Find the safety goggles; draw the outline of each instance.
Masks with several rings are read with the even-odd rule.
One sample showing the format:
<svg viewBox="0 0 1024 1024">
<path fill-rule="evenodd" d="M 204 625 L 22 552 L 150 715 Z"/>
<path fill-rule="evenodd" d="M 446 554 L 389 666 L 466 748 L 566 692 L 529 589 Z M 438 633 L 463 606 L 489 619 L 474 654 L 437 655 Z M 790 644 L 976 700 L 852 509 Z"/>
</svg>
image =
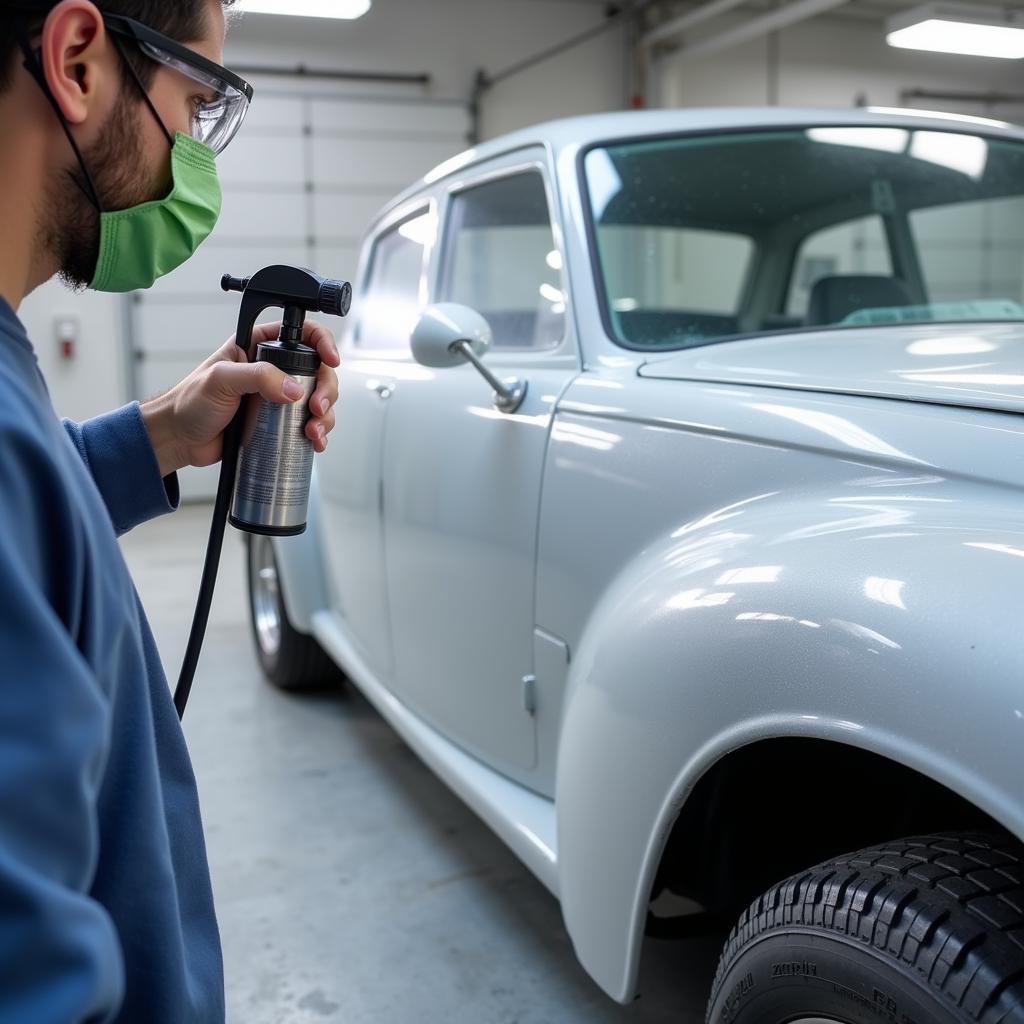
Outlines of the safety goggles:
<svg viewBox="0 0 1024 1024">
<path fill-rule="evenodd" d="M 193 111 L 192 136 L 220 154 L 235 136 L 247 113 L 253 94 L 253 87 L 242 78 L 165 35 L 127 17 L 103 13 L 103 19 L 108 31 L 132 40 L 146 57 L 184 75 L 202 87 L 205 96 L 197 101 Z"/>
</svg>

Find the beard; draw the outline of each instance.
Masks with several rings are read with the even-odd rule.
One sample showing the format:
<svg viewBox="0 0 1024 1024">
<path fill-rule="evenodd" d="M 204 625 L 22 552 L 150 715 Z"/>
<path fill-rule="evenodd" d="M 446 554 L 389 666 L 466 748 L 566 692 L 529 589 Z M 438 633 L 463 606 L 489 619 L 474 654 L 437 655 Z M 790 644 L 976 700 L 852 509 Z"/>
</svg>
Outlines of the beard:
<svg viewBox="0 0 1024 1024">
<path fill-rule="evenodd" d="M 100 215 L 93 204 L 85 175 L 76 159 L 72 166 L 57 175 L 49 191 L 49 225 L 44 236 L 44 245 L 54 256 L 59 267 L 58 276 L 65 285 L 74 290 L 86 289 L 95 276 L 100 246 Z M 109 123 L 95 143 L 82 151 L 82 158 L 91 175 L 104 211 L 120 211 L 146 201 L 150 198 L 151 185 L 138 179 L 144 165 L 142 143 L 137 124 L 141 104 L 122 96 L 111 115 Z"/>
</svg>

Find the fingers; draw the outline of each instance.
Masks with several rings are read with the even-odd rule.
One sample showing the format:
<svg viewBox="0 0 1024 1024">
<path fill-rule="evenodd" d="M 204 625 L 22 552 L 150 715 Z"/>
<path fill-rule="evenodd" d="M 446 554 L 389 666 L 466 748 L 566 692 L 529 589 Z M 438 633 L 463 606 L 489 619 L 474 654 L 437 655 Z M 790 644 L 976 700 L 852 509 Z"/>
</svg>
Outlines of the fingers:
<svg viewBox="0 0 1024 1024">
<path fill-rule="evenodd" d="M 304 343 L 315 349 L 325 364 L 330 367 L 338 367 L 341 361 L 335 337 L 329 329 L 315 321 L 306 321 L 304 329 Z"/>
<path fill-rule="evenodd" d="M 325 365 L 319 370 L 317 385 L 311 398 L 310 409 L 314 416 L 322 416 L 337 403 L 339 395 L 339 388 L 337 376 L 333 369 Z"/>
<path fill-rule="evenodd" d="M 265 361 L 253 363 L 236 363 L 222 360 L 210 369 L 210 381 L 215 392 L 225 399 L 234 400 L 246 394 L 258 394 L 265 399 L 280 404 L 293 403 L 303 397 L 303 388 L 284 372 Z"/>
<path fill-rule="evenodd" d="M 307 424 L 305 430 L 306 436 L 312 441 L 317 452 L 323 452 L 328 446 L 328 436 L 337 424 L 334 411 L 329 411 L 325 416 L 311 419 Z"/>
<path fill-rule="evenodd" d="M 332 407 L 336 404 L 339 395 L 338 380 L 335 371 L 325 364 L 321 368 L 318 375 L 318 382 L 310 401 L 310 407 L 313 417 L 307 425 L 306 430 L 307 435 L 314 444 L 316 451 L 321 452 L 327 448 L 327 436 L 334 428 L 336 420 Z"/>
</svg>

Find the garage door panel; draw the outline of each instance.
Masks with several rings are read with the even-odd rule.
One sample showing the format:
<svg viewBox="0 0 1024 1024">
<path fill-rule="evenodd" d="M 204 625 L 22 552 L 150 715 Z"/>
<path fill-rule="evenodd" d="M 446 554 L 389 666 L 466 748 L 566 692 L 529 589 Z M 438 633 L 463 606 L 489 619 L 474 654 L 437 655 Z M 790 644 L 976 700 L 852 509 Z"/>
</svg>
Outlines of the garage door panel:
<svg viewBox="0 0 1024 1024">
<path fill-rule="evenodd" d="M 334 246 L 325 244 L 317 246 L 314 252 L 313 268 L 318 274 L 354 283 L 357 269 L 359 251 L 357 246 Z M 337 326 L 335 323 L 331 328 L 336 330 Z"/>
<path fill-rule="evenodd" d="M 235 239 L 256 238 L 303 243 L 306 236 L 306 215 L 307 197 L 304 192 L 297 189 L 290 190 L 282 188 L 275 191 L 273 201 L 269 201 L 265 191 L 234 190 L 225 196 L 221 216 L 211 242 L 227 237 Z"/>
<path fill-rule="evenodd" d="M 273 185 L 301 183 L 305 180 L 305 147 L 300 131 L 287 134 L 283 133 L 274 137 L 240 134 L 218 158 L 217 163 L 219 176 L 227 193 L 234 184 L 250 185 L 254 184 Z"/>
<path fill-rule="evenodd" d="M 226 273 L 241 277 L 250 276 L 263 267 L 271 264 L 286 263 L 304 266 L 308 258 L 308 250 L 305 244 L 295 242 L 275 244 L 271 242 L 234 243 L 221 244 L 211 238 L 192 259 L 168 276 L 144 302 L 157 301 L 178 295 L 201 296 L 219 293 L 221 277 Z"/>
<path fill-rule="evenodd" d="M 357 194 L 341 191 L 315 193 L 313 204 L 315 229 L 317 236 L 336 240 L 341 238 L 360 239 L 376 216 L 395 193 L 382 191 L 368 194 Z"/>
<path fill-rule="evenodd" d="M 452 156 L 451 144 L 426 141 L 415 142 L 401 139 L 376 140 L 372 145 L 342 139 L 314 138 L 312 148 L 313 174 L 315 182 L 368 188 L 376 192 L 385 186 L 389 192 L 397 192 L 415 181 L 443 160 Z"/>
<path fill-rule="evenodd" d="M 416 136 L 450 136 L 453 143 L 463 149 L 470 126 L 464 106 L 429 104 L 416 104 L 396 102 L 356 102 L 340 100 L 318 99 L 312 101 L 311 109 L 312 119 L 318 134 L 329 136 L 340 133 L 412 134 Z"/>
<path fill-rule="evenodd" d="M 189 303 L 186 307 L 158 304 L 146 304 L 138 307 L 136 319 L 137 353 L 142 357 L 138 364 L 137 381 L 147 384 L 147 391 L 151 393 L 154 387 L 165 387 L 176 382 L 193 369 L 234 333 L 237 322 L 238 304 L 225 295 L 223 301 L 215 303 Z"/>
<path fill-rule="evenodd" d="M 251 105 L 243 126 L 235 141 L 258 135 L 279 136 L 283 133 L 299 136 L 305 117 L 306 100 L 302 97 L 268 96 L 257 90 L 256 97 Z"/>
</svg>

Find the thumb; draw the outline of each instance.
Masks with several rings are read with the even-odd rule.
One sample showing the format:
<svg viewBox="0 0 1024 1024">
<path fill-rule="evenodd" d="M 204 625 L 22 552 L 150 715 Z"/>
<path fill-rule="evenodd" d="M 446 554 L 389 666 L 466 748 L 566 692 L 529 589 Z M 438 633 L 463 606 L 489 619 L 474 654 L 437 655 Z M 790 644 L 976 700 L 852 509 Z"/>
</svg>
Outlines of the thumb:
<svg viewBox="0 0 1024 1024">
<path fill-rule="evenodd" d="M 211 383 L 215 391 L 225 398 L 237 399 L 247 394 L 258 394 L 264 399 L 280 404 L 290 404 L 302 398 L 304 392 L 302 386 L 280 369 L 265 361 L 250 363 L 237 363 L 225 361 L 216 364 L 211 370 Z"/>
</svg>

